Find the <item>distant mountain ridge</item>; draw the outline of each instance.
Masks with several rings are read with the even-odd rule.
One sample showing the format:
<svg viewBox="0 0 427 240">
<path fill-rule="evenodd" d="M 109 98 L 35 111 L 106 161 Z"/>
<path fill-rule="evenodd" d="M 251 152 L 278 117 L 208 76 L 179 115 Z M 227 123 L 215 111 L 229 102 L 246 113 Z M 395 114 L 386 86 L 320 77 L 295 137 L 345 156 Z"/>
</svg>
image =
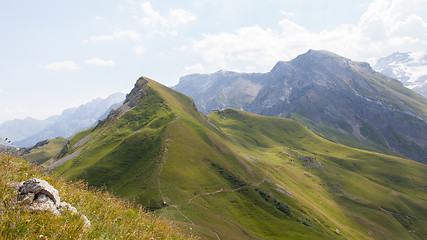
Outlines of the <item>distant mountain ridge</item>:
<svg viewBox="0 0 427 240">
<path fill-rule="evenodd" d="M 15 147 L 28 147 L 33 145 L 42 140 L 50 139 L 60 137 L 68 138 L 77 132 L 88 128 L 94 125 L 99 120 L 104 119 L 111 109 L 120 106 L 124 99 L 125 95 L 124 93 L 115 93 L 104 99 L 98 98 L 91 101 L 78 107 L 66 109 L 59 115 L 52 116 L 44 120 L 39 120 L 31 118 L 27 118 L 23 120 L 19 120 L 19 119 L 7 121 L 0 125 L 0 136 L 7 137 L 13 141 Z"/>
<path fill-rule="evenodd" d="M 36 119 L 29 117 L 24 119 L 20 119 L 8 120 L 0 124 L 0 136 L 4 138 L 7 137 L 13 141 L 18 141 L 24 139 L 37 133 L 51 124 L 57 119 L 59 115 L 55 115 L 42 120 Z"/>
<path fill-rule="evenodd" d="M 372 67 L 376 70 L 390 77 L 400 80 L 405 86 L 422 95 L 427 98 L 427 51 L 422 52 L 406 52 L 404 53 L 396 52 L 387 56 L 379 58 L 375 65 Z"/>
<path fill-rule="evenodd" d="M 211 74 L 194 74 L 182 77 L 179 84 L 172 88 L 193 98 L 197 105 L 205 114 L 217 109 L 232 107 L 267 116 L 278 116 L 295 119 L 310 129 L 331 140 L 355 147 L 383 152 L 390 154 L 396 153 L 427 164 L 427 99 L 406 88 L 398 81 L 374 71 L 368 63 L 356 62 L 330 52 L 311 50 L 288 62 L 279 61 L 269 73 L 240 73 L 221 71 Z"/>
</svg>

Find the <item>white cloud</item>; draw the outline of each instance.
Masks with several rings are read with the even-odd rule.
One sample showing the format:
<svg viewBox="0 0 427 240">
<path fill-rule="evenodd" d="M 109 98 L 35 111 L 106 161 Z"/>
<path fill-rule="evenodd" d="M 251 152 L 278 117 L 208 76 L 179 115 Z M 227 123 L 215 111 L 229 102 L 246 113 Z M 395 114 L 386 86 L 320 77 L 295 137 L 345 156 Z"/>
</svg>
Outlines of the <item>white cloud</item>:
<svg viewBox="0 0 427 240">
<path fill-rule="evenodd" d="M 156 29 L 156 32 L 163 35 L 166 33 L 173 36 L 177 35 L 177 31 L 173 29 L 182 25 L 185 25 L 192 21 L 196 20 L 196 16 L 189 12 L 183 9 L 169 9 L 167 15 L 163 16 L 158 12 L 154 10 L 150 2 L 143 2 L 140 6 L 145 16 L 138 21 L 144 25 L 149 26 Z"/>
<path fill-rule="evenodd" d="M 403 21 L 399 21 L 394 24 L 395 25 L 390 26 L 390 35 L 395 36 L 401 37 L 410 36 L 421 39 L 427 39 L 427 24 L 420 16 L 413 14 L 409 16 Z"/>
<path fill-rule="evenodd" d="M 144 47 L 142 46 L 138 46 L 133 49 L 136 54 L 138 55 L 142 55 L 145 51 Z"/>
<path fill-rule="evenodd" d="M 0 88 L 0 94 L 4 93 L 5 91 L 4 90 Z"/>
<path fill-rule="evenodd" d="M 135 30 L 122 30 L 118 29 L 115 31 L 110 35 L 94 35 L 89 38 L 89 40 L 85 40 L 81 41 L 85 44 L 86 44 L 90 42 L 111 41 L 121 39 L 119 40 L 124 40 L 128 39 L 133 40 L 138 40 L 141 38 L 141 34 Z"/>
<path fill-rule="evenodd" d="M 175 27 L 180 25 L 184 25 L 192 21 L 196 20 L 196 16 L 195 16 L 189 12 L 186 11 L 182 9 L 169 9 L 169 20 L 171 25 Z"/>
<path fill-rule="evenodd" d="M 114 40 L 114 37 L 110 35 L 104 35 L 100 36 L 91 36 L 89 40 L 90 41 L 94 42 L 97 41 L 110 41 Z"/>
<path fill-rule="evenodd" d="M 141 20 L 139 21 L 145 25 L 150 25 L 154 27 L 156 24 L 165 25 L 167 24 L 167 20 L 164 18 L 157 12 L 153 9 L 150 2 L 145 2 L 141 4 L 141 8 L 145 14 L 146 16 L 140 19 Z"/>
<path fill-rule="evenodd" d="M 288 17 L 293 17 L 296 15 L 294 14 L 296 13 L 283 10 L 280 10 L 280 13 L 285 16 Z"/>
<path fill-rule="evenodd" d="M 277 48 L 282 48 L 280 38 L 270 29 L 264 29 L 258 26 L 241 28 L 234 34 L 223 33 L 217 34 L 204 34 L 204 39 L 199 41 L 194 41 L 191 49 L 194 51 L 202 54 L 204 58 L 208 63 L 217 65 L 221 69 L 228 69 L 233 66 L 232 62 L 250 62 L 258 64 L 263 64 L 263 63 L 271 65 L 271 61 L 279 56 L 275 54 L 279 52 Z"/>
<path fill-rule="evenodd" d="M 91 65 L 99 66 L 104 67 L 113 67 L 115 65 L 114 61 L 110 60 L 105 60 L 98 58 L 93 58 L 85 60 L 86 64 Z"/>
<path fill-rule="evenodd" d="M 372 53 L 378 56 L 385 55 L 397 51 L 415 51 L 427 48 L 427 0 L 411 0 L 413 1 L 397 0 L 390 1 L 382 0 L 375 0 L 369 7 L 367 11 L 361 16 L 361 20 L 357 27 L 361 35 L 369 41 L 369 46 Z"/>
<path fill-rule="evenodd" d="M 354 25 L 344 24 L 334 28 L 330 28 L 317 32 L 313 32 L 286 17 L 293 14 L 280 10 L 285 18 L 279 21 L 275 28 L 265 28 L 258 26 L 244 27 L 230 33 L 204 34 L 202 39 L 194 40 L 191 45 L 182 47 L 183 50 L 189 50 L 202 55 L 205 61 L 219 69 L 247 68 L 247 67 L 265 70 L 269 70 L 277 60 L 289 60 L 310 49 L 325 49 L 355 60 L 366 60 L 381 56 L 397 51 L 418 51 L 422 49 L 427 49 L 427 0 L 416 0 L 412 1 L 398 0 L 389 1 L 383 0 L 375 0 L 361 17 L 359 23 Z"/>
<path fill-rule="evenodd" d="M 184 67 L 184 71 L 183 71 L 182 75 L 186 75 L 194 73 L 206 73 L 206 71 L 204 67 L 201 63 L 197 63 L 197 64 L 190 66 Z"/>
<path fill-rule="evenodd" d="M 141 38 L 141 34 L 138 32 L 134 30 L 116 30 L 114 33 L 114 38 L 117 39 L 124 39 L 139 40 Z"/>
<path fill-rule="evenodd" d="M 65 61 L 58 61 L 45 65 L 44 68 L 48 70 L 66 71 L 74 70 L 78 69 L 77 65 L 72 61 L 67 60 Z"/>
</svg>

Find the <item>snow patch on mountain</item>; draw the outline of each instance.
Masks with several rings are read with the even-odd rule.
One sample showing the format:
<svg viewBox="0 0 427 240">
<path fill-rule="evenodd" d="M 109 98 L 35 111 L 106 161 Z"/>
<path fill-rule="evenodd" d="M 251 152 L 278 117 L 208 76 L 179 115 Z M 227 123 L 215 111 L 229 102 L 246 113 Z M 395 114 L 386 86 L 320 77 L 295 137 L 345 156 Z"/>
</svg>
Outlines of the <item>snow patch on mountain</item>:
<svg viewBox="0 0 427 240">
<path fill-rule="evenodd" d="M 385 57 L 380 58 L 374 66 L 374 69 L 390 77 L 395 78 L 401 81 L 405 86 L 426 97 L 427 97 L 427 51 L 422 51 L 420 52 L 406 52 L 404 53 L 396 52 Z"/>
</svg>

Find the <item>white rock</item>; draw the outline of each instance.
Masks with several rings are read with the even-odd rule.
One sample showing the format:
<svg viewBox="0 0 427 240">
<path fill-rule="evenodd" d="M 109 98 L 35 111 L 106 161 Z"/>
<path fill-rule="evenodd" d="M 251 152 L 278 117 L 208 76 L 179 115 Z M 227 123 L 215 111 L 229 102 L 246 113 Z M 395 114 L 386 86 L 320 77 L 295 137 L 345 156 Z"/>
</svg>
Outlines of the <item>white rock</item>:
<svg viewBox="0 0 427 240">
<path fill-rule="evenodd" d="M 57 190 L 44 180 L 34 178 L 29 180 L 25 181 L 19 189 L 19 193 L 21 197 L 21 195 L 25 195 L 29 193 L 34 193 L 35 195 L 42 194 L 43 194 L 52 199 L 56 207 L 58 207 L 60 202 L 60 198 Z"/>
<path fill-rule="evenodd" d="M 18 191 L 18 200 L 21 205 L 27 210 L 32 211 L 48 211 L 52 212 L 55 216 L 60 216 L 62 211 L 69 211 L 74 214 L 80 214 L 80 218 L 84 221 L 83 229 L 86 230 L 91 227 L 91 223 L 85 215 L 78 212 L 77 209 L 66 202 L 60 202 L 60 198 L 57 190 L 44 180 L 34 178 L 24 182 L 16 183 L 8 183 L 7 185 L 14 188 Z"/>
</svg>

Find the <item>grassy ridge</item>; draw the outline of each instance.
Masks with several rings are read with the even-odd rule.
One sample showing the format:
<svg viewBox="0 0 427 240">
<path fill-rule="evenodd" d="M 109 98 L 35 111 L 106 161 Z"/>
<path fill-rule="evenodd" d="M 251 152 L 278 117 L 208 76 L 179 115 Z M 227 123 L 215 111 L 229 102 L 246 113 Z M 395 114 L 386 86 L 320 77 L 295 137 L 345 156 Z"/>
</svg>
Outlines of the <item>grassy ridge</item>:
<svg viewBox="0 0 427 240">
<path fill-rule="evenodd" d="M 300 196 L 300 202 L 305 202 L 314 213 L 324 217 L 336 225 L 340 230 L 340 234 L 350 238 L 368 238 L 376 234 L 376 238 L 383 239 L 416 239 L 425 237 L 427 233 L 423 225 L 426 219 L 427 210 L 426 205 L 427 193 L 424 185 L 427 180 L 426 165 L 403 159 L 350 148 L 329 142 L 308 131 L 297 123 L 278 118 L 268 118 L 231 109 L 208 116 L 222 129 L 238 140 L 236 147 L 257 157 L 257 161 L 263 161 L 266 168 L 271 168 L 271 179 Z M 321 163 L 321 168 L 314 168 L 308 163 L 301 160 L 301 156 L 311 156 Z"/>
<path fill-rule="evenodd" d="M 46 175 L 34 166 L 9 154 L 0 154 L 0 239 L 192 239 L 192 236 L 184 235 L 167 221 L 163 220 L 124 200 L 116 198 L 106 191 L 91 189 L 82 181 L 72 182 L 67 182 L 57 175 Z M 21 210 L 20 206 L 13 203 L 16 197 L 14 190 L 5 184 L 12 182 L 23 181 L 35 177 L 44 179 L 54 186 L 58 190 L 62 201 L 66 201 L 76 207 L 78 211 L 86 215 L 91 222 L 91 228 L 83 230 L 84 223 L 78 215 L 74 215 L 66 211 L 62 213 L 60 217 L 55 217 L 51 212 L 30 212 Z"/>
<path fill-rule="evenodd" d="M 120 118 L 112 118 L 105 124 L 95 127 L 75 136 L 71 140 L 71 146 L 90 134 L 92 135 L 82 147 L 84 151 L 78 156 L 58 168 L 58 172 L 67 172 L 68 178 L 83 178 L 91 185 L 100 187 L 107 186 L 117 194 L 126 198 L 138 201 L 151 209 L 161 208 L 162 202 L 157 190 L 156 176 L 157 164 L 162 158 L 163 143 L 165 136 L 165 126 L 175 117 L 172 111 L 154 91 L 148 89 L 148 95 L 134 108 L 126 113 Z M 79 147 L 72 147 L 69 152 L 74 152 Z"/>
<path fill-rule="evenodd" d="M 104 186 L 120 195 L 156 210 L 157 214 L 172 219 L 185 231 L 194 232 L 205 239 L 421 239 L 427 236 L 423 223 L 427 221 L 427 192 L 425 187 L 427 167 L 422 164 L 403 159 L 350 148 L 330 142 L 314 134 L 295 121 L 281 118 L 266 117 L 230 109 L 205 116 L 197 111 L 191 99 L 149 79 L 143 78 L 149 82 L 141 89 L 148 92 L 136 107 L 120 117 L 108 120 L 106 123 L 78 134 L 72 138 L 70 146 L 87 137 L 86 142 L 77 147 L 70 147 L 69 154 L 81 150 L 79 155 L 55 170 L 70 179 L 85 178 L 91 185 Z"/>
<path fill-rule="evenodd" d="M 150 82 L 151 86 L 166 100 L 178 117 L 168 128 L 170 140 L 168 146 L 168 157 L 161 174 L 161 188 L 167 202 L 176 207 L 166 207 L 161 209 L 160 214 L 167 216 L 173 216 L 187 224 L 194 225 L 201 227 L 199 231 L 203 238 L 216 239 L 215 233 L 222 239 L 257 239 L 261 238 L 282 239 L 287 237 L 298 238 L 324 239 L 333 237 L 330 232 L 326 232 L 319 226 L 314 224 L 308 228 L 302 221 L 308 217 L 297 204 L 291 216 L 282 212 L 277 209 L 279 199 L 273 196 L 269 201 L 260 196 L 259 192 L 265 192 L 270 196 L 270 191 L 264 189 L 268 182 L 263 181 L 268 173 L 255 163 L 248 161 L 230 145 L 231 138 L 221 130 L 209 123 L 209 119 L 195 109 L 194 103 L 187 97 L 154 82 Z"/>
</svg>

